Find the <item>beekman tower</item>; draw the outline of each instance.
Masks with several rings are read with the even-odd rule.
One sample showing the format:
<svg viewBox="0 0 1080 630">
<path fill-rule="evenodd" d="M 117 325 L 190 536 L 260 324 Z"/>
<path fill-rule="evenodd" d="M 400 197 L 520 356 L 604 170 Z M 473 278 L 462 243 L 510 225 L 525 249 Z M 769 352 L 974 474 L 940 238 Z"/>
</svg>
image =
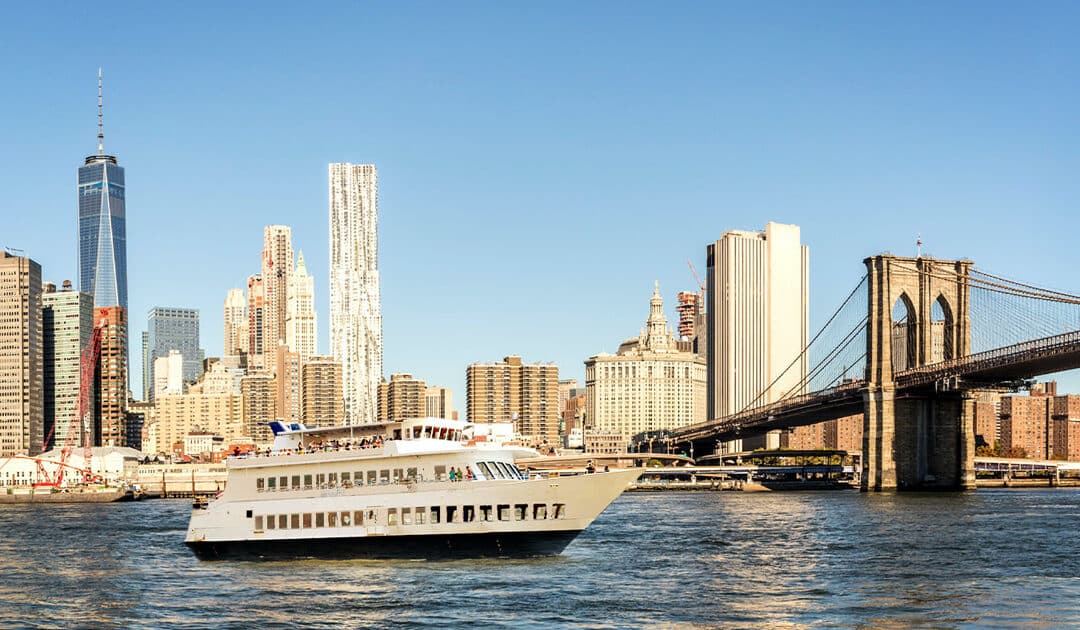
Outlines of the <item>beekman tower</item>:
<svg viewBox="0 0 1080 630">
<path fill-rule="evenodd" d="M 98 149 L 96 154 L 86 157 L 83 166 L 78 169 L 79 261 L 79 289 L 93 297 L 95 307 L 119 306 L 127 309 L 127 287 L 125 209 L 125 184 L 124 169 L 118 165 L 116 157 L 104 153 L 103 140 L 102 76 L 99 68 L 98 80 Z"/>
</svg>

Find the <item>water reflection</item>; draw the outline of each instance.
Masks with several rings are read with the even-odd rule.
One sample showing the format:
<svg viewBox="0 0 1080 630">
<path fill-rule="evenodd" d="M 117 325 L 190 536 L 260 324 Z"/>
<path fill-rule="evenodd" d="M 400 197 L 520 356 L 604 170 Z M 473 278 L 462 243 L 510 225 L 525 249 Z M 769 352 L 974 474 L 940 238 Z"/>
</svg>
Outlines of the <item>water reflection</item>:
<svg viewBox="0 0 1080 630">
<path fill-rule="evenodd" d="M 115 505 L 0 506 L 0 627 L 33 625 L 50 626 L 380 627 L 394 622 L 418 626 L 546 627 L 576 625 L 598 628 L 640 626 L 864 626 L 879 627 L 1005 625 L 1056 627 L 1080 622 L 1080 539 L 1074 531 L 1080 512 L 1080 491 L 1063 490 L 985 491 L 961 495 L 882 495 L 841 492 L 750 494 L 728 493 L 646 494 L 623 496 L 560 557 L 535 560 L 422 562 L 342 561 L 256 562 L 199 562 L 181 545 L 189 507 L 184 501 Z"/>
</svg>

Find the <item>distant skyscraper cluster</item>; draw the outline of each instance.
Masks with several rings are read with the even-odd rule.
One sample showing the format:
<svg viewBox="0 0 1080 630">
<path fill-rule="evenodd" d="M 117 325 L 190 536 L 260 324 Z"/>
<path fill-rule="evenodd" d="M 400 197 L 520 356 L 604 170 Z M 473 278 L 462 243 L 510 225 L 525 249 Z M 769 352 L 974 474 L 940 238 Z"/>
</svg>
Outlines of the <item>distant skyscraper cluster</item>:
<svg viewBox="0 0 1080 630">
<path fill-rule="evenodd" d="M 346 163 L 331 163 L 329 167 L 330 341 L 333 357 L 342 364 L 345 420 L 347 424 L 362 424 L 376 422 L 378 413 L 378 386 L 382 376 L 383 355 L 380 286 L 377 259 L 378 188 L 376 167 L 372 165 L 357 165 Z"/>
</svg>

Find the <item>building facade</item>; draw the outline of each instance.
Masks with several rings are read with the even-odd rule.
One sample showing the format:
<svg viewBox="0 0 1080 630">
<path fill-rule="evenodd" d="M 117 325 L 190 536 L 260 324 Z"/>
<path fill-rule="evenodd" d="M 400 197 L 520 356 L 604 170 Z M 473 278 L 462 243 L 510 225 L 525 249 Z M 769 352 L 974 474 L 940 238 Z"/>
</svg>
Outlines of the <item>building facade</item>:
<svg viewBox="0 0 1080 630">
<path fill-rule="evenodd" d="M 380 382 L 378 389 L 378 414 L 380 421 L 395 421 L 407 419 L 424 417 L 426 413 L 427 399 L 427 387 L 424 381 L 415 379 L 411 374 L 393 374 L 388 382 Z"/>
<path fill-rule="evenodd" d="M 44 425 L 44 388 L 42 314 L 41 310 L 42 286 L 40 265 L 29 258 L 16 256 L 0 249 L 0 338 L 3 342 L 0 346 L 0 457 L 22 454 L 35 455 L 43 451 Z"/>
<path fill-rule="evenodd" d="M 99 71 L 99 128 L 97 153 L 85 158 L 83 166 L 78 169 L 79 290 L 92 295 L 95 307 L 118 306 L 127 309 L 126 224 L 126 186 L 124 169 L 118 165 L 116 157 L 104 153 L 103 144 L 101 78 Z"/>
<path fill-rule="evenodd" d="M 267 367 L 271 370 L 275 369 L 276 348 L 286 341 L 286 327 L 288 295 L 293 265 L 293 251 L 291 241 L 291 227 L 280 225 L 271 225 L 264 228 L 264 242 L 261 257 L 261 274 L 264 292 L 264 322 L 262 330 L 264 352 L 275 353 L 267 359 L 271 363 Z"/>
<path fill-rule="evenodd" d="M 302 366 L 302 394 L 303 406 L 302 421 L 305 426 L 312 427 L 338 426 L 342 424 L 343 414 L 342 385 L 342 373 L 341 364 L 326 356 L 319 356 L 308 359 Z"/>
<path fill-rule="evenodd" d="M 72 290 L 71 281 L 64 281 L 62 290 L 58 292 L 52 283 L 45 283 L 42 298 L 44 404 L 44 451 L 65 443 L 74 419 L 81 389 L 81 359 L 91 340 L 94 325 L 93 298 L 89 294 Z M 82 446 L 82 433 L 77 431 L 71 437 L 76 438 L 75 445 Z"/>
<path fill-rule="evenodd" d="M 278 419 L 289 422 L 301 422 L 302 406 L 301 363 L 299 354 L 292 352 L 288 346 L 282 341 L 278 344 L 275 366 L 275 379 L 276 399 L 275 403 L 276 415 Z"/>
<path fill-rule="evenodd" d="M 247 282 L 248 326 L 247 330 L 248 338 L 247 349 L 249 369 L 255 371 L 268 369 L 266 353 L 264 347 L 264 329 L 266 321 L 266 310 L 265 289 L 262 274 L 256 274 L 249 277 Z"/>
<path fill-rule="evenodd" d="M 457 419 L 453 409 L 452 392 L 451 388 L 435 386 L 428 386 L 426 390 L 425 417 L 441 418 L 448 419 Z"/>
<path fill-rule="evenodd" d="M 640 433 L 671 429 L 704 421 L 707 389 L 705 359 L 692 352 L 680 351 L 663 311 L 663 302 L 657 285 L 650 301 L 650 313 L 638 338 L 624 341 L 616 354 L 598 354 L 585 361 L 586 374 L 585 383 L 588 428 L 603 434 L 618 433 L 625 444 Z"/>
<path fill-rule="evenodd" d="M 272 439 L 269 423 L 276 420 L 276 392 L 274 376 L 267 372 L 247 374 L 241 380 L 243 435 L 251 438 L 257 443 L 269 443 Z"/>
<path fill-rule="evenodd" d="M 185 383 L 193 383 L 201 376 L 202 364 L 202 353 L 199 347 L 199 310 L 173 307 L 152 307 L 148 313 L 148 323 L 150 363 L 150 382 L 155 383 L 154 368 L 154 359 L 168 356 L 170 351 L 175 350 L 183 354 L 183 379 Z M 154 394 L 151 389 L 151 401 Z"/>
<path fill-rule="evenodd" d="M 516 432 L 529 444 L 556 444 L 560 442 L 558 430 L 560 413 L 558 391 L 558 367 L 552 364 L 524 364 L 520 356 L 512 355 L 497 363 L 478 363 L 467 366 L 466 380 L 468 421 L 475 423 L 513 423 Z"/>
<path fill-rule="evenodd" d="M 223 356 L 241 356 L 246 358 L 249 345 L 247 331 L 248 325 L 247 304 L 243 289 L 235 288 L 229 290 L 223 308 Z"/>
<path fill-rule="evenodd" d="M 200 382 L 190 387 L 188 393 L 162 396 L 155 404 L 154 418 L 156 449 L 160 452 L 171 452 L 177 444 L 182 445 L 186 437 L 193 433 L 203 433 L 223 437 L 227 441 L 235 440 L 244 435 L 243 405 L 241 396 L 235 394 L 232 375 L 222 365 L 215 365 L 203 377 Z"/>
<path fill-rule="evenodd" d="M 317 354 L 317 317 L 314 305 L 314 278 L 308 273 L 302 250 L 298 255 L 296 267 L 290 277 L 285 325 L 286 341 L 289 348 L 300 356 L 300 360 L 304 362 Z"/>
<path fill-rule="evenodd" d="M 182 353 L 177 350 L 170 350 L 168 355 L 156 358 L 153 367 L 154 381 L 152 390 L 154 399 L 166 395 L 182 394 L 185 390 Z"/>
<path fill-rule="evenodd" d="M 99 307 L 94 309 L 94 319 L 101 328 L 101 348 L 95 390 L 96 410 L 95 445 L 125 447 L 126 443 L 126 423 L 128 392 L 127 313 L 125 308 L 118 307 Z"/>
<path fill-rule="evenodd" d="M 708 380 L 707 417 L 716 418 L 736 413 L 744 409 L 773 402 L 790 393 L 797 393 L 807 371 L 807 358 L 802 352 L 808 341 L 808 248 L 800 243 L 800 227 L 769 222 L 763 232 L 729 231 L 714 243 L 707 246 L 706 321 Z M 736 443 L 728 445 L 729 451 L 764 446 L 747 440 L 747 445 Z"/>
<path fill-rule="evenodd" d="M 382 325 L 379 274 L 377 266 L 377 233 L 378 211 L 377 174 L 375 165 L 329 164 L 330 288 L 330 341 L 333 358 L 342 364 L 345 421 L 350 424 L 372 423 L 377 419 L 377 389 L 382 376 Z"/>
</svg>

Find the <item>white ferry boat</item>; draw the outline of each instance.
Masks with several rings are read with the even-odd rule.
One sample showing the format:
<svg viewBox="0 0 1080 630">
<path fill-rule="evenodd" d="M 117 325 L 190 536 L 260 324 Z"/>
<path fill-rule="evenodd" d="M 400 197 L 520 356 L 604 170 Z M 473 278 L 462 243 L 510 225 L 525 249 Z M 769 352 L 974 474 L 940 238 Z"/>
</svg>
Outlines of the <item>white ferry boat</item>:
<svg viewBox="0 0 1080 630">
<path fill-rule="evenodd" d="M 637 468 L 570 476 L 529 476 L 515 466 L 514 459 L 539 456 L 534 450 L 520 447 L 478 447 L 465 444 L 473 425 L 460 421 L 429 418 L 362 426 L 308 429 L 299 424 L 273 423 L 274 447 L 254 456 L 228 457 L 226 489 L 214 500 L 194 506 L 185 542 L 201 559 L 294 557 L 373 558 L 520 557 L 558 554 L 641 474 Z"/>
</svg>

